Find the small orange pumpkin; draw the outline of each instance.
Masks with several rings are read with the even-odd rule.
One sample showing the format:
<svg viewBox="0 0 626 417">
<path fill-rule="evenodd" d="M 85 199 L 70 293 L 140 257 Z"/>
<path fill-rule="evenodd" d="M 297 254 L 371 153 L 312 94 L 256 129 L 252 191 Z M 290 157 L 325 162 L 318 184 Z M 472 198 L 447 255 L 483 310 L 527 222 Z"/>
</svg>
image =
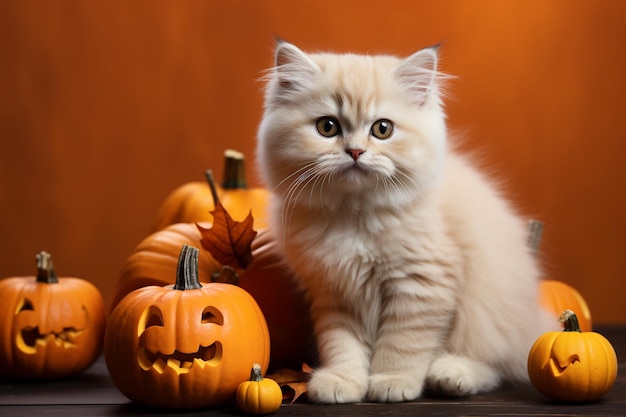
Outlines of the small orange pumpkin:
<svg viewBox="0 0 626 417">
<path fill-rule="evenodd" d="M 198 282 L 198 249 L 184 245 L 181 251 L 176 276 L 176 284 L 163 287 L 151 286 L 139 289 L 126 296 L 112 312 L 106 330 L 104 351 L 107 367 L 113 381 L 120 391 L 131 400 L 145 405 L 175 408 L 196 408 L 218 405 L 234 400 L 237 387 L 249 377 L 250 363 L 259 363 L 264 373 L 269 363 L 269 336 L 264 316 L 253 298 L 245 290 L 230 284 Z"/>
<path fill-rule="evenodd" d="M 609 391 L 615 382 L 618 368 L 617 358 L 614 349 L 607 339 L 595 332 L 582 332 L 578 324 L 576 313 L 566 309 L 561 316 L 561 320 L 564 324 L 564 332 L 548 332 L 539 337 L 530 350 L 528 358 L 528 371 L 531 382 L 539 392 L 551 399 L 572 402 L 585 402 L 597 400 Z"/>
<path fill-rule="evenodd" d="M 236 394 L 236 402 L 240 409 L 246 413 L 251 414 L 268 414 L 276 412 L 281 406 L 283 398 L 282 390 L 277 382 L 268 378 L 264 379 L 261 374 L 262 370 L 260 365 L 255 363 L 252 368 L 249 381 L 242 382 L 237 389 Z"/>
<path fill-rule="evenodd" d="M 208 221 L 213 221 L 210 212 L 215 208 L 213 193 L 217 194 L 219 200 L 235 220 L 240 220 L 246 217 L 251 210 L 257 228 L 264 228 L 268 226 L 266 218 L 266 210 L 269 199 L 269 192 L 263 188 L 248 188 L 245 181 L 244 162 L 244 156 L 239 152 L 231 150 L 226 150 L 225 155 L 224 178 L 221 186 L 214 185 L 211 170 L 206 171 L 207 182 L 194 181 L 182 185 L 169 194 L 158 210 L 153 230 L 160 230 L 171 224 L 178 223 L 188 223 Z"/>
<path fill-rule="evenodd" d="M 90 366 L 101 353 L 106 319 L 103 299 L 97 288 L 87 281 L 79 278 L 65 277 L 58 277 L 54 271 L 50 255 L 46 252 L 40 252 L 37 256 L 37 276 L 6 278 L 0 282 L 0 316 L 5 324 L 0 335 L 0 377 L 28 379 L 49 379 L 77 375 Z"/>
<path fill-rule="evenodd" d="M 587 332 L 592 331 L 592 320 L 590 310 L 586 302 L 580 293 L 573 287 L 561 281 L 553 280 L 542 280 L 539 285 L 540 295 L 540 305 L 553 313 L 556 319 L 565 310 L 571 310 L 576 313 L 578 322 L 582 331 Z"/>
</svg>

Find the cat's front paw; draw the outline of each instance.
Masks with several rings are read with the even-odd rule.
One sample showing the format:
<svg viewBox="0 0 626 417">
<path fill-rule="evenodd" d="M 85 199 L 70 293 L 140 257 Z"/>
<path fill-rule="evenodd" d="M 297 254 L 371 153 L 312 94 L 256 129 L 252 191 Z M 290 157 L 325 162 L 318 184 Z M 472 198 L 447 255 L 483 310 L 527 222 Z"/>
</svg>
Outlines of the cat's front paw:
<svg viewBox="0 0 626 417">
<path fill-rule="evenodd" d="M 401 402 L 414 400 L 420 396 L 423 385 L 423 381 L 412 374 L 405 374 L 401 375 L 391 374 L 374 374 L 369 377 L 369 385 L 367 397 L 369 401 L 380 402 Z"/>
<path fill-rule="evenodd" d="M 448 355 L 444 355 L 433 362 L 429 370 L 426 381 L 429 389 L 434 393 L 445 396 L 459 397 L 472 395 L 482 391 L 487 391 L 496 387 L 499 382 L 499 376 L 497 372 L 488 365 L 462 356 Z"/>
<path fill-rule="evenodd" d="M 307 393 L 310 399 L 315 402 L 328 404 L 343 403 L 354 403 L 363 400 L 367 391 L 367 377 L 343 372 L 330 369 L 321 369 L 314 372 L 310 380 L 307 385 Z"/>
</svg>

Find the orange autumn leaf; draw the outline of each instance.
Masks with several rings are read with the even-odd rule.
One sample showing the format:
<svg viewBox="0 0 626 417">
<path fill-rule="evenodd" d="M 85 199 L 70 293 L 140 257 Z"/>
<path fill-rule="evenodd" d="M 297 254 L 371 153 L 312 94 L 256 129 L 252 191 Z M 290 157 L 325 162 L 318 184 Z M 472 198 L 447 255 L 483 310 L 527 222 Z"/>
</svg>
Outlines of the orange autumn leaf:
<svg viewBox="0 0 626 417">
<path fill-rule="evenodd" d="M 232 218 L 220 202 L 216 202 L 214 211 L 210 211 L 214 219 L 211 228 L 205 228 L 196 223 L 196 225 L 201 234 L 201 243 L 204 249 L 208 250 L 215 259 L 223 265 L 236 269 L 246 269 L 252 262 L 252 254 L 251 245 L 257 233 L 253 228 L 253 218 L 251 212 L 248 215 L 242 222 L 236 221 Z"/>
<path fill-rule="evenodd" d="M 288 383 L 281 385 L 281 389 L 283 389 L 283 399 L 287 399 L 291 398 L 290 404 L 292 404 L 301 396 L 307 392 L 307 382 L 291 382 L 293 383 Z"/>
<path fill-rule="evenodd" d="M 313 370 L 312 368 L 305 363 L 303 363 L 300 371 L 289 369 L 280 369 L 271 374 L 266 375 L 265 377 L 275 380 L 280 385 L 283 392 L 283 399 L 291 399 L 290 405 L 292 404 L 301 396 L 307 392 L 307 383 Z"/>
<path fill-rule="evenodd" d="M 273 379 L 275 381 L 279 384 L 283 384 L 292 382 L 305 381 L 309 377 L 301 371 L 290 369 L 279 369 L 274 372 L 265 376 L 267 378 Z"/>
</svg>

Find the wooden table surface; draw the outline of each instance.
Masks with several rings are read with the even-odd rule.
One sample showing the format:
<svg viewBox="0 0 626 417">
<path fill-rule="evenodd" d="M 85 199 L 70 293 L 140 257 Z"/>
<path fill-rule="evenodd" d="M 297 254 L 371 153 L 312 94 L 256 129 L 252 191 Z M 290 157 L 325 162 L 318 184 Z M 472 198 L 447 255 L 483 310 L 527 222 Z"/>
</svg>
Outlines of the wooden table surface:
<svg viewBox="0 0 626 417">
<path fill-rule="evenodd" d="M 492 392 L 461 399 L 445 399 L 423 398 L 415 402 L 396 404 L 359 404 L 326 406 L 309 404 L 302 401 L 292 405 L 283 405 L 275 415 L 282 416 L 497 416 L 547 415 L 552 416 L 626 416 L 626 326 L 606 326 L 595 329 L 613 344 L 620 362 L 617 380 L 613 388 L 601 401 L 587 404 L 561 404 L 547 400 L 530 386 L 503 387 Z M 51 382 L 14 382 L 0 381 L 0 416 L 128 416 L 135 415 L 204 416 L 243 415 L 234 407 L 188 411 L 175 411 L 150 409 L 133 404 L 116 389 L 108 375 L 104 359 L 100 358 L 94 365 L 79 377 Z"/>
</svg>

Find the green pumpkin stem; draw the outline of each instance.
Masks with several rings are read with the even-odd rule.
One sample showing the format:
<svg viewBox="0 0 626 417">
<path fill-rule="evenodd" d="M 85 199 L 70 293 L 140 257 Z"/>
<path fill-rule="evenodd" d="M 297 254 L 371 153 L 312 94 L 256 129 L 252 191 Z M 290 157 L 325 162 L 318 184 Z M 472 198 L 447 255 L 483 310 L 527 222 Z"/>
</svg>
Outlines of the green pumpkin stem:
<svg viewBox="0 0 626 417">
<path fill-rule="evenodd" d="M 244 155 L 243 153 L 229 149 L 224 152 L 225 159 L 223 175 L 222 188 L 227 189 L 246 189 L 247 187 L 245 176 Z"/>
<path fill-rule="evenodd" d="M 566 310 L 560 315 L 559 321 L 563 323 L 564 327 L 564 331 L 569 332 L 581 332 L 581 331 L 576 314 L 571 310 Z"/>
<path fill-rule="evenodd" d="M 60 282 L 54 270 L 52 261 L 50 253 L 44 251 L 40 251 L 36 256 L 37 273 L 36 278 L 37 282 L 46 283 L 50 284 Z"/>
<path fill-rule="evenodd" d="M 252 368 L 251 371 L 250 377 L 250 381 L 258 382 L 262 380 L 263 378 L 261 374 L 262 370 L 260 364 L 256 363 L 254 363 Z"/>
<path fill-rule="evenodd" d="M 198 259 L 199 249 L 183 244 L 178 261 L 176 278 L 176 282 L 174 286 L 174 290 L 186 290 L 202 288 L 198 278 Z"/>
</svg>

